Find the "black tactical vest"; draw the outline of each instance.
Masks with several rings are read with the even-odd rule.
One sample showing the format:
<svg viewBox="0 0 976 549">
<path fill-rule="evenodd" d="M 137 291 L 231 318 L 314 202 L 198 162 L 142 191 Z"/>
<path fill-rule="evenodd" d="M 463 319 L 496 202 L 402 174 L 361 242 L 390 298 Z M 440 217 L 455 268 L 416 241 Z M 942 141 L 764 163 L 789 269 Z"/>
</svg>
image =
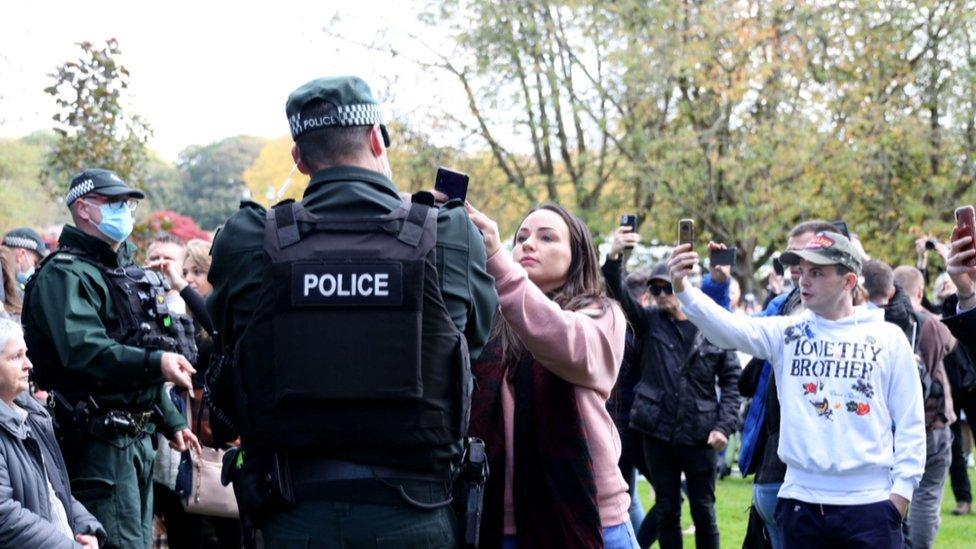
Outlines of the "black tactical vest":
<svg viewBox="0 0 976 549">
<path fill-rule="evenodd" d="M 179 353 L 192 363 L 197 361 L 194 324 L 189 316 L 171 312 L 166 303 L 165 296 L 168 289 L 162 277 L 156 273 L 133 266 L 111 268 L 75 250 L 61 248 L 46 258 L 38 270 L 58 254 L 69 253 L 100 270 L 109 289 L 116 317 L 114 321 L 104 319 L 107 335 L 113 340 L 125 345 L 145 349 L 148 361 L 149 352 L 158 350 Z M 98 390 L 98 383 L 81 373 L 64 368 L 52 342 L 33 343 L 31 356 L 34 378 L 40 388 L 57 390 L 74 394 Z M 38 276 L 34 276 L 28 282 L 25 294 L 25 312 L 26 304 Z M 37 329 L 29 331 L 31 340 L 46 337 Z"/>
<path fill-rule="evenodd" d="M 240 431 L 246 444 L 278 450 L 310 449 L 350 460 L 364 453 L 390 460 L 390 451 L 429 448 L 458 442 L 467 430 L 472 381 L 466 339 L 453 323 L 442 298 L 435 262 L 437 210 L 414 200 L 383 217 L 340 220 L 319 218 L 307 212 L 300 203 L 283 203 L 268 212 L 263 246 L 271 262 L 263 280 L 258 305 L 235 350 Z"/>
</svg>

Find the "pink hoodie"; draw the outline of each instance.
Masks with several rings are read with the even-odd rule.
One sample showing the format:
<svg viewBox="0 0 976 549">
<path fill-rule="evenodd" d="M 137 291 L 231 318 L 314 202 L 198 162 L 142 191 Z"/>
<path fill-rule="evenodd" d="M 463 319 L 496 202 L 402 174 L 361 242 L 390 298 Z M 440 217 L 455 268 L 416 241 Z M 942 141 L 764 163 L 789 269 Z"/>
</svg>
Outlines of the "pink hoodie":
<svg viewBox="0 0 976 549">
<path fill-rule="evenodd" d="M 575 385 L 577 405 L 592 458 L 600 516 L 604 528 L 619 525 L 628 520 L 629 497 L 626 484 L 618 468 L 621 446 L 618 432 L 606 408 L 606 402 L 615 383 L 624 353 L 626 321 L 621 308 L 614 301 L 606 313 L 601 314 L 599 310 L 565 311 L 552 301 L 530 281 L 526 272 L 506 251 L 498 251 L 487 261 L 487 270 L 494 276 L 502 317 L 518 333 L 523 344 L 539 363 L 561 378 Z M 511 385 L 506 381 L 502 394 L 506 447 L 504 533 L 510 535 L 516 532 L 512 492 L 513 460 L 514 399 Z"/>
</svg>

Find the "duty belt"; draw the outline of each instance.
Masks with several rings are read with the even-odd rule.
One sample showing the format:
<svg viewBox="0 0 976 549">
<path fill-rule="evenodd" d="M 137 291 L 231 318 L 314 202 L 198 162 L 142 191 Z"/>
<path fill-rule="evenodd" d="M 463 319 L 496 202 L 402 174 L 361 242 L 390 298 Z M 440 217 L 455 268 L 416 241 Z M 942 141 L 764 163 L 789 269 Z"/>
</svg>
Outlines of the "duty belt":
<svg viewBox="0 0 976 549">
<path fill-rule="evenodd" d="M 149 412 L 133 413 L 120 410 L 110 410 L 104 414 L 97 415 L 92 418 L 90 428 L 93 434 L 115 436 L 121 435 L 125 436 L 136 437 L 148 432 L 151 424 L 153 413 Z"/>
<path fill-rule="evenodd" d="M 288 482 L 291 486 L 291 497 L 298 500 L 332 499 L 337 494 L 344 500 L 372 503 L 395 504 L 407 503 L 418 508 L 431 509 L 451 504 L 450 493 L 451 480 L 448 475 L 424 473 L 381 466 L 369 465 L 328 458 L 300 458 L 292 457 L 286 467 Z M 419 489 L 424 501 L 419 501 L 408 495 L 405 490 L 408 485 L 412 490 Z M 373 480 L 376 484 L 361 484 L 367 480 Z"/>
</svg>

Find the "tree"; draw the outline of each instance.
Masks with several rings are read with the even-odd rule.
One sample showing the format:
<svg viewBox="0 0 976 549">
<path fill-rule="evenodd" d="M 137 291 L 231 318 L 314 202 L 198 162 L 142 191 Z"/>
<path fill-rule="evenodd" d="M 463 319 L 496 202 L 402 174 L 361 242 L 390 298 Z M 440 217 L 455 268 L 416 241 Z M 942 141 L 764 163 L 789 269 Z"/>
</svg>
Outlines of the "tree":
<svg viewBox="0 0 976 549">
<path fill-rule="evenodd" d="M 116 39 L 108 39 L 104 46 L 99 47 L 90 42 L 80 42 L 81 56 L 62 65 L 51 75 L 55 83 L 43 91 L 55 98 L 58 110 L 53 118 L 58 139 L 47 157 L 42 176 L 46 190 L 53 195 L 64 196 L 72 175 L 87 168 L 103 168 L 112 170 L 127 181 L 142 181 L 147 157 L 146 141 L 151 134 L 149 126 L 137 115 L 127 113 L 124 107 L 125 94 L 129 84 L 129 72 L 119 60 L 121 52 Z"/>
<path fill-rule="evenodd" d="M 0 139 L 0 235 L 12 228 L 26 226 L 40 228 L 67 219 L 62 196 L 55 198 L 50 197 L 40 183 L 39 175 L 44 163 L 45 153 L 55 140 L 53 134 L 46 132 L 40 132 L 18 139 Z"/>
<path fill-rule="evenodd" d="M 187 148 L 179 154 L 177 164 L 182 180 L 178 194 L 167 206 L 178 212 L 196 219 L 200 226 L 209 230 L 224 222 L 237 208 L 248 189 L 243 177 L 244 172 L 256 159 L 268 140 L 247 135 L 226 138 L 208 145 L 195 145 Z"/>
<path fill-rule="evenodd" d="M 250 199 L 267 207 L 281 200 L 290 199 L 300 200 L 307 186 L 309 178 L 298 171 L 291 155 L 291 150 L 294 142 L 290 136 L 286 135 L 267 142 L 250 166 L 244 171 L 243 176 L 250 194 Z"/>
</svg>

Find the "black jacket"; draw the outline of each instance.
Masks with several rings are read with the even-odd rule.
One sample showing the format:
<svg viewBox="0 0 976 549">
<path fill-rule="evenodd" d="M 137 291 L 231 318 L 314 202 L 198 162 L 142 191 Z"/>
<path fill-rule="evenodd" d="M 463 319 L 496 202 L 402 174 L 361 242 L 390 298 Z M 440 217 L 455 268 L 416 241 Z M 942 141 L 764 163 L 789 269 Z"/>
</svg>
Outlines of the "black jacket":
<svg viewBox="0 0 976 549">
<path fill-rule="evenodd" d="M 946 368 L 949 377 L 954 399 L 964 400 L 966 394 L 976 390 L 976 308 L 957 314 L 958 299 L 955 294 L 944 300 L 942 307 L 942 321 L 948 328 L 959 344 L 956 349 L 945 358 Z"/>
<path fill-rule="evenodd" d="M 696 328 L 691 338 L 685 338 L 671 314 L 655 309 L 645 309 L 631 297 L 624 286 L 621 262 L 607 259 L 604 269 L 609 293 L 620 302 L 640 344 L 639 364 L 641 369 L 641 380 L 636 387 L 635 399 L 631 412 L 631 426 L 650 436 L 675 444 L 688 445 L 706 444 L 710 431 L 717 430 L 728 436 L 735 430 L 740 399 L 737 382 L 742 368 L 734 351 L 720 349 L 705 340 Z M 721 391 L 721 398 L 716 393 L 716 383 Z"/>
</svg>

